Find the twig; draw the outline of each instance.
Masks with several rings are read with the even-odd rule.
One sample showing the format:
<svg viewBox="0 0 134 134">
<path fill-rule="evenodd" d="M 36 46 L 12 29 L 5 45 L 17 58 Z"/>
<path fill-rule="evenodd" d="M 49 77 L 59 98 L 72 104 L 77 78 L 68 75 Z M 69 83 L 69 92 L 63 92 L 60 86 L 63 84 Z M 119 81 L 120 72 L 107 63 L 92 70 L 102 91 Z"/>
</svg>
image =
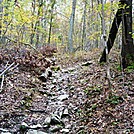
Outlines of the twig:
<svg viewBox="0 0 134 134">
<path fill-rule="evenodd" d="M 6 68 L 0 75 L 0 77 L 7 71 L 16 63 L 14 62 Z"/>
<path fill-rule="evenodd" d="M 4 74 L 9 68 L 10 70 L 10 67 L 14 65 L 13 63 L 8 67 L 7 68 L 8 63 L 8 61 L 6 65 L 5 64 L 5 69 L 0 75 L 1 79 L 0 92 L 2 92 L 2 87 L 3 89 L 5 75 Z"/>
<path fill-rule="evenodd" d="M 2 77 L 0 89 L 0 92 L 2 92 L 3 85 L 4 81 L 4 75 L 3 73 Z"/>
<path fill-rule="evenodd" d="M 40 53 L 35 47 L 30 44 L 22 42 L 19 42 L 18 41 L 11 39 L 7 37 L 6 37 L 8 40 L 13 42 L 16 43 L 18 42 L 18 43 L 23 44 L 29 46 L 34 49 L 34 50 L 40 54 Z"/>
<path fill-rule="evenodd" d="M 0 92 L 2 92 L 2 89 L 4 84 L 4 78 L 5 78 L 5 75 L 4 74 L 5 72 L 9 70 L 11 71 L 14 69 L 20 64 L 18 63 L 14 67 L 12 67 L 15 63 L 14 61 L 12 64 L 7 67 L 8 63 L 6 64 L 5 69 L 2 73 L 0 74 L 1 80 L 0 82 L 1 82 L 1 85 L 0 85 Z M 12 67 L 12 68 L 11 68 Z"/>
<path fill-rule="evenodd" d="M 19 63 L 18 63 L 13 67 L 8 70 L 11 71 L 17 67 L 18 67 Z"/>
<path fill-rule="evenodd" d="M 4 68 L 7 68 L 9 62 L 8 60 Z"/>
</svg>

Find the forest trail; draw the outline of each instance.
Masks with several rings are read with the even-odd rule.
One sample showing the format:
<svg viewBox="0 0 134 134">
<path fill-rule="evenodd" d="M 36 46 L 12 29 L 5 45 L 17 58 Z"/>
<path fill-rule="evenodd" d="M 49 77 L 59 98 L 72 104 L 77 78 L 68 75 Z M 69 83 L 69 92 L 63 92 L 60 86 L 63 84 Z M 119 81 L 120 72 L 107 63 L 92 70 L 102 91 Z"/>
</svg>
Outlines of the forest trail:
<svg viewBox="0 0 134 134">
<path fill-rule="evenodd" d="M 0 134 L 134 134 L 134 48 L 133 41 L 134 37 L 133 8 L 133 0 L 104 0 L 90 0 L 92 1 L 84 0 L 61 1 L 55 0 L 42 0 L 38 1 L 34 0 L 13 0 L 15 1 L 0 0 Z M 107 61 L 107 63 L 101 63 Z M 100 63 L 98 62 L 100 58 Z"/>
<path fill-rule="evenodd" d="M 53 70 L 52 77 L 49 77 L 45 83 L 41 81 L 35 76 L 28 72 L 20 72 L 16 70 L 16 72 L 7 76 L 6 83 L 6 87 L 0 94 L 0 132 L 3 134 L 11 133 L 42 134 L 89 134 L 120 133 L 122 134 L 127 132 L 131 134 L 134 132 L 133 125 L 133 114 L 132 116 L 133 109 L 134 73 L 133 71 L 124 73 L 124 77 L 122 77 L 122 72 L 118 71 L 113 64 L 111 64 L 111 71 L 112 77 L 111 79 L 112 87 L 113 88 L 109 89 L 106 76 L 106 65 L 99 65 L 96 59 L 91 60 L 93 56 L 91 52 L 90 58 L 82 61 L 82 62 L 71 63 L 70 67 L 66 67 L 70 64 L 63 68 L 59 65 L 59 69 Z M 63 60 L 61 59 L 58 64 L 63 64 Z M 116 58 L 111 62 L 115 63 Z"/>
</svg>

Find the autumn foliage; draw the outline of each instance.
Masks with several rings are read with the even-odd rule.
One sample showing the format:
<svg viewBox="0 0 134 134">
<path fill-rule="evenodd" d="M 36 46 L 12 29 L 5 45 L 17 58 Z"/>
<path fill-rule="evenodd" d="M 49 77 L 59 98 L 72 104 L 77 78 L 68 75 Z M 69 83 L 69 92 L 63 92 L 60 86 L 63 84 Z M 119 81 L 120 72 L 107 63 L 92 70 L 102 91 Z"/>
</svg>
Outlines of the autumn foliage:
<svg viewBox="0 0 134 134">
<path fill-rule="evenodd" d="M 0 64 L 4 66 L 5 65 L 8 63 L 8 64 L 12 64 L 13 62 L 17 64 L 18 64 L 20 70 L 31 71 L 32 71 L 36 73 L 41 73 L 39 72 L 45 71 L 45 69 L 51 65 L 51 60 L 48 60 L 48 57 L 52 57 L 55 52 L 56 52 L 56 48 L 48 46 L 42 46 L 44 47 L 40 47 L 35 50 L 24 47 L 19 48 L 19 47 L 6 48 L 5 50 L 5 48 L 0 50 Z"/>
</svg>

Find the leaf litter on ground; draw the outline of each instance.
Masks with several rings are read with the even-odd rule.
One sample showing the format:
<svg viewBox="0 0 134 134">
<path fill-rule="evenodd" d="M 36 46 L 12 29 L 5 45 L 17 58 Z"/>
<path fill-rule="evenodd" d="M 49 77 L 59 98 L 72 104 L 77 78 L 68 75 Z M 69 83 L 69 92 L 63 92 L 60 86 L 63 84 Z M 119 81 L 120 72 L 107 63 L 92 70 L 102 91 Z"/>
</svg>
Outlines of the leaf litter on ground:
<svg viewBox="0 0 134 134">
<path fill-rule="evenodd" d="M 52 71 L 52 76 L 45 81 L 38 80 L 39 76 L 34 74 L 29 71 L 21 71 L 16 67 L 12 73 L 8 72 L 6 76 L 3 87 L 3 90 L 0 94 L 0 132 L 19 133 L 17 134 L 24 132 L 28 134 L 34 132 L 36 133 L 41 132 L 45 134 L 53 133 L 58 134 L 67 133 L 71 134 L 76 133 L 89 133 L 93 134 L 116 133 L 134 133 L 133 124 L 133 105 L 134 97 L 133 99 L 134 89 L 134 71 L 130 72 L 126 71 L 123 76 L 121 71 L 117 70 L 117 64 L 114 63 L 119 63 L 119 59 L 116 51 L 112 51 L 114 52 L 110 61 L 111 67 L 111 72 L 112 76 L 111 83 L 112 87 L 109 90 L 106 74 L 106 65 L 100 65 L 97 61 L 100 55 L 99 51 L 96 50 L 89 53 L 78 55 L 70 58 L 61 57 L 59 55 L 56 66 L 60 66 L 60 69 Z M 54 118 L 56 121 L 52 122 Z"/>
</svg>

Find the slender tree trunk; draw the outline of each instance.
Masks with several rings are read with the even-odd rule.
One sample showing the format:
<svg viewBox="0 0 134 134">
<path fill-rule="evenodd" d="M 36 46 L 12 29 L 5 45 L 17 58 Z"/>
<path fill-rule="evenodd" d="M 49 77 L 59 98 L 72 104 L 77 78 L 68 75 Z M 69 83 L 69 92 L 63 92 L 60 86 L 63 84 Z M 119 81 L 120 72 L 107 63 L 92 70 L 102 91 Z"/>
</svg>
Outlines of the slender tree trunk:
<svg viewBox="0 0 134 134">
<path fill-rule="evenodd" d="M 68 40 L 69 44 L 68 48 L 70 52 L 73 52 L 73 39 L 74 25 L 75 14 L 76 4 L 76 0 L 73 0 L 72 5 L 72 12 L 70 18 L 70 24 L 69 35 Z"/>
<path fill-rule="evenodd" d="M 43 0 L 43 7 L 42 11 L 43 9 L 43 14 L 44 18 L 43 21 L 41 21 L 42 28 L 44 29 L 44 32 L 42 32 L 41 39 L 42 45 L 45 45 L 46 43 L 46 33 L 47 33 L 46 29 L 47 29 L 46 25 L 47 21 L 46 22 L 47 16 L 46 18 L 47 12 L 46 0 Z"/>
<path fill-rule="evenodd" d="M 52 25 L 53 15 L 51 13 L 50 24 L 48 37 L 48 43 L 49 45 L 51 41 L 51 37 Z"/>
<path fill-rule="evenodd" d="M 49 33 L 48 40 L 48 44 L 50 44 L 51 40 L 51 36 L 52 28 L 53 16 L 54 4 L 55 6 L 56 1 L 54 0 L 52 1 L 51 10 L 50 22 Z"/>
<path fill-rule="evenodd" d="M 2 44 L 2 22 L 3 10 L 2 4 L 3 0 L 0 0 L 0 44 Z"/>
<path fill-rule="evenodd" d="M 84 8 L 83 18 L 83 22 L 82 35 L 82 51 L 84 49 L 86 37 L 86 31 L 85 33 L 86 29 L 86 10 L 87 4 L 86 0 L 84 2 L 84 5 L 85 3 Z"/>
<path fill-rule="evenodd" d="M 33 44 L 33 40 L 35 33 L 35 29 L 33 21 L 31 24 L 32 33 L 30 39 L 30 43 Z M 32 15 L 34 15 L 35 11 L 35 0 L 33 0 L 32 5 Z"/>
<path fill-rule="evenodd" d="M 40 35 L 39 26 L 42 26 L 39 24 L 41 24 L 40 20 L 41 12 L 43 5 L 43 0 L 40 0 L 39 2 L 38 15 L 37 26 L 36 30 L 37 28 L 36 35 L 36 47 L 38 47 L 40 39 Z"/>
<path fill-rule="evenodd" d="M 108 49 L 106 39 L 106 29 L 104 15 L 105 17 L 104 10 L 104 5 L 103 0 L 101 0 L 102 6 L 102 28 L 103 42 L 103 46 L 105 46 L 106 59 L 107 63 L 107 67 L 106 72 L 107 70 L 107 74 L 108 86 L 110 90 L 111 88 L 111 81 L 110 68 L 109 60 L 108 53 Z"/>
</svg>

